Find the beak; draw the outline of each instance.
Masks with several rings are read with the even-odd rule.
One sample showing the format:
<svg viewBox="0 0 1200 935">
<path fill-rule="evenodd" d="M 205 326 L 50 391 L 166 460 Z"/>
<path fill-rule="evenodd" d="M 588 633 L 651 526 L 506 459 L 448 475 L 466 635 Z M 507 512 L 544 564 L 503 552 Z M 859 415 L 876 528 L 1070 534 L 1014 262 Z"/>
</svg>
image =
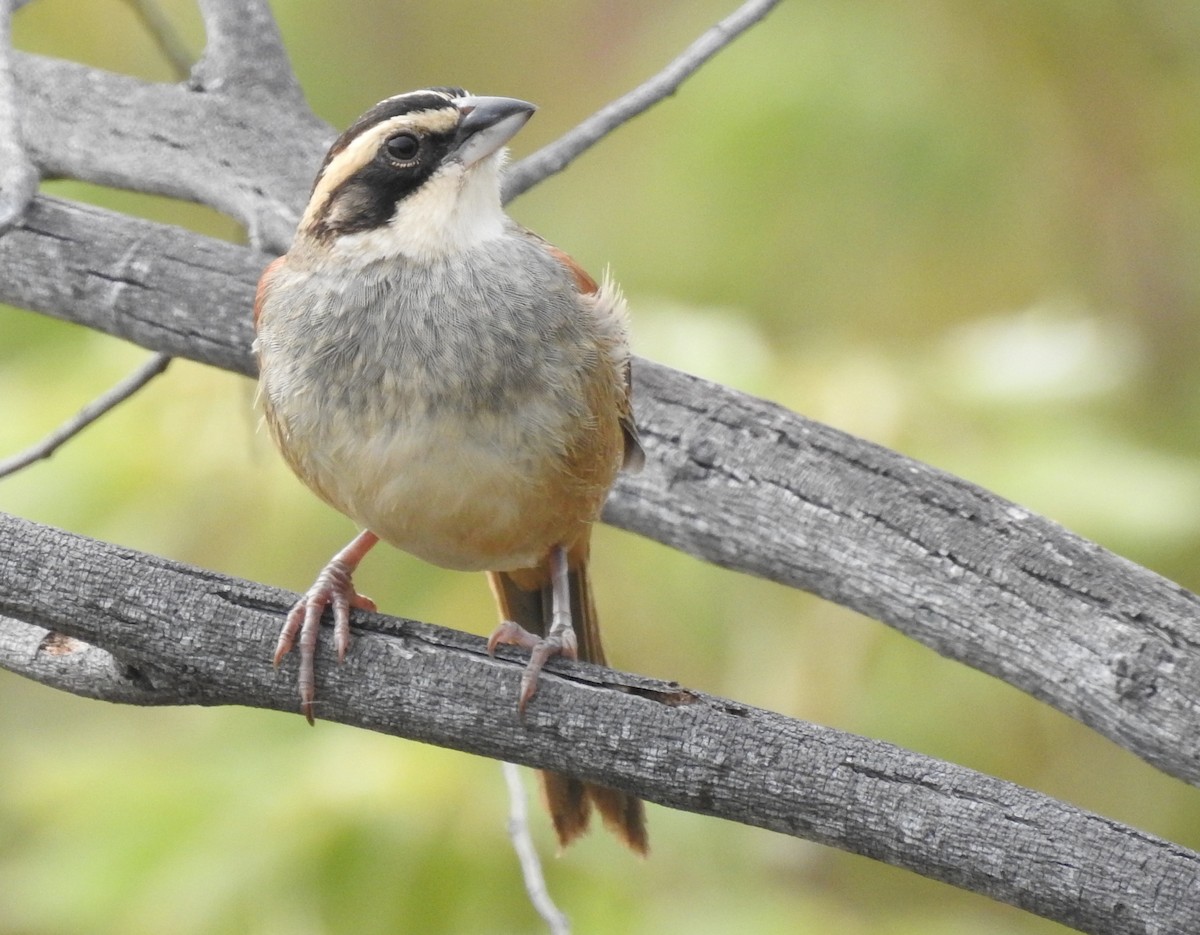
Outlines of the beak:
<svg viewBox="0 0 1200 935">
<path fill-rule="evenodd" d="M 510 98 L 465 96 L 455 102 L 462 116 L 457 135 L 453 156 L 469 168 L 499 150 L 522 128 L 537 108 L 532 103 Z"/>
</svg>

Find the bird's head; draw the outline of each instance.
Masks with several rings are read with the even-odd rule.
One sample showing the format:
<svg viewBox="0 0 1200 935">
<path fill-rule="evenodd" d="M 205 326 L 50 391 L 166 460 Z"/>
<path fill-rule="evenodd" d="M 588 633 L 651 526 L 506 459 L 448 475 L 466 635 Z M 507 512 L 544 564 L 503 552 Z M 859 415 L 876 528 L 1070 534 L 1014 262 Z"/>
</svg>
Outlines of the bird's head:
<svg viewBox="0 0 1200 935">
<path fill-rule="evenodd" d="M 416 259 L 448 254 L 503 234 L 507 221 L 500 202 L 500 172 L 505 152 L 504 147 L 535 111 L 534 105 L 513 98 L 473 96 L 460 89 L 439 87 L 396 95 L 375 105 L 350 126 L 331 147 L 316 178 L 310 201 L 297 233 L 300 241 L 334 251 L 343 259 L 371 260 L 384 256 L 403 256 Z"/>
</svg>

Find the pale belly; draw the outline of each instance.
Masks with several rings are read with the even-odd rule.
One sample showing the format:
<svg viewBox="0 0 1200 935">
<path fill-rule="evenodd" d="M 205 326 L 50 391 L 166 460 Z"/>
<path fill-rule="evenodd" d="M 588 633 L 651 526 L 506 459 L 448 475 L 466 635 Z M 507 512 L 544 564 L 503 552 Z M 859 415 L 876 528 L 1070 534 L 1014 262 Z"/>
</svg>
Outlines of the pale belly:
<svg viewBox="0 0 1200 935">
<path fill-rule="evenodd" d="M 477 421 L 468 426 L 444 418 L 412 425 L 402 433 L 380 432 L 368 437 L 363 431 L 330 432 L 327 428 L 315 445 L 285 446 L 296 471 L 324 499 L 390 544 L 439 566 L 460 570 L 510 570 L 535 566 L 555 544 L 573 542 L 597 516 L 610 482 L 583 484 L 563 471 L 560 452 L 536 442 L 517 425 L 506 424 L 504 416 L 482 426 Z M 302 450 L 326 452 L 325 457 L 303 456 Z M 525 411 L 522 425 L 533 415 Z"/>
</svg>

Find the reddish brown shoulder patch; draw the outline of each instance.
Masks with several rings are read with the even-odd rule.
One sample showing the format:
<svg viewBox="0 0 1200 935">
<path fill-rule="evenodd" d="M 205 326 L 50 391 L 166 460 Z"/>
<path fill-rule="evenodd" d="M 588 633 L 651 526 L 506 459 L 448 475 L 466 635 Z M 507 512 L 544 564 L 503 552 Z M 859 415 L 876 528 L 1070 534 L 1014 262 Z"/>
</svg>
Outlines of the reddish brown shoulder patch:
<svg viewBox="0 0 1200 935">
<path fill-rule="evenodd" d="M 546 250 L 571 273 L 580 292 L 584 294 L 596 293 L 599 289 L 598 283 L 566 253 L 559 248 L 547 243 Z"/>
<path fill-rule="evenodd" d="M 267 288 L 273 275 L 282 265 L 286 260 L 286 255 L 275 259 L 266 267 L 258 283 L 253 308 L 253 319 L 256 332 Z"/>
</svg>

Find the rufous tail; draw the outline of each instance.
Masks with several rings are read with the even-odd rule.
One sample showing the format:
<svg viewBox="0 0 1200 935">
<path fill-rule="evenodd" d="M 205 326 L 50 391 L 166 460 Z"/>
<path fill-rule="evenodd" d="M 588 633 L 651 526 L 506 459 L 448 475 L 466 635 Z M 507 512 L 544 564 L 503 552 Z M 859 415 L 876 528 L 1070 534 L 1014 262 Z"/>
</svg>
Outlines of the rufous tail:
<svg viewBox="0 0 1200 935">
<path fill-rule="evenodd" d="M 606 826 L 629 848 L 644 856 L 649 850 L 643 802 L 632 795 L 553 772 L 540 771 L 544 799 L 560 843 L 564 848 L 587 831 L 592 805 L 598 810 Z M 532 634 L 544 636 L 550 626 L 552 601 L 550 565 L 548 559 L 534 568 L 508 572 L 489 572 L 488 576 L 502 619 L 514 621 Z M 568 561 L 572 621 L 581 660 L 604 665 L 606 661 L 600 638 L 598 622 L 588 576 L 588 540 L 586 536 L 567 553 Z"/>
</svg>

